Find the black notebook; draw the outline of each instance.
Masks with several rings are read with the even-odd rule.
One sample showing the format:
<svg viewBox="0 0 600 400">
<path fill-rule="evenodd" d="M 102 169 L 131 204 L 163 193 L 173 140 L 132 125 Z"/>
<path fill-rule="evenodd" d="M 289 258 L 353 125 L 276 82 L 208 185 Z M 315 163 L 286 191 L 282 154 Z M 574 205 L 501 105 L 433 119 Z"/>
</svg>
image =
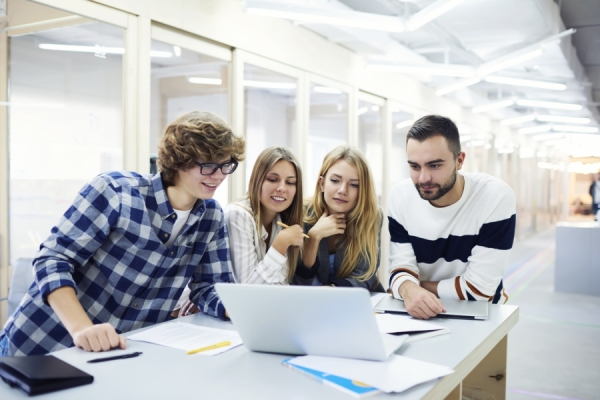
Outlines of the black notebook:
<svg viewBox="0 0 600 400">
<path fill-rule="evenodd" d="M 12 387 L 22 390 L 30 396 L 51 392 L 92 383 L 93 381 L 93 376 L 51 355 L 44 356 L 0 357 L 0 377 L 8 384 Z"/>
</svg>

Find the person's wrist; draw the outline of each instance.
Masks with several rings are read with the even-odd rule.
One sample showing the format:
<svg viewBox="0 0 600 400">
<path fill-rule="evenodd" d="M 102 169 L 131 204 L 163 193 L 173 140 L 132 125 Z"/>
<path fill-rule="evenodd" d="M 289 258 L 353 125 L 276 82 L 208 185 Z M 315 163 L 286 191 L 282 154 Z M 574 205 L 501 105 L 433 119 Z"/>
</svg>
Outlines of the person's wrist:
<svg viewBox="0 0 600 400">
<path fill-rule="evenodd" d="M 84 330 L 94 325 L 91 323 L 87 324 L 79 324 L 75 326 L 68 330 L 70 335 L 73 337 L 80 333 Z"/>
<path fill-rule="evenodd" d="M 407 291 L 410 290 L 411 285 L 415 285 L 414 282 L 407 280 L 406 280 L 399 286 L 398 291 L 400 296 L 404 299 Z"/>
<path fill-rule="evenodd" d="M 311 238 L 306 240 L 309 240 L 320 241 L 322 238 L 320 234 L 319 230 L 315 230 L 314 228 L 312 229 L 310 229 L 307 234 L 307 235 Z"/>
</svg>

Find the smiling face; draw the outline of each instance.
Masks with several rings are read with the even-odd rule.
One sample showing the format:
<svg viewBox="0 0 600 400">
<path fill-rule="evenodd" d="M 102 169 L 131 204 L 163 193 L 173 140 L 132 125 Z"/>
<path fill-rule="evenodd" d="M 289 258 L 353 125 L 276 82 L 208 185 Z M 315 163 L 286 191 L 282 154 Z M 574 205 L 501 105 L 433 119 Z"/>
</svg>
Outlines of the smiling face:
<svg viewBox="0 0 600 400">
<path fill-rule="evenodd" d="M 329 215 L 336 213 L 349 213 L 356 205 L 358 201 L 359 189 L 359 178 L 356 168 L 344 160 L 339 160 L 330 167 L 325 176 L 319 177 L 319 183 Z"/>
<path fill-rule="evenodd" d="M 268 171 L 262 184 L 260 194 L 261 212 L 263 221 L 271 221 L 275 218 L 276 214 L 282 212 L 288 208 L 292 203 L 296 194 L 297 177 L 296 170 L 293 164 L 288 161 L 280 160 Z"/>
<path fill-rule="evenodd" d="M 175 209 L 184 210 L 189 210 L 198 199 L 209 199 L 213 197 L 217 189 L 228 175 L 223 174 L 221 169 L 217 169 L 212 175 L 202 175 L 200 171 L 201 167 L 195 165 L 186 170 L 178 170 L 175 179 L 175 185 L 168 187 L 167 192 L 170 202 Z M 215 163 L 225 163 L 231 159 L 228 157 L 222 160 L 215 161 Z M 201 164 L 210 161 L 198 160 Z"/>
<path fill-rule="evenodd" d="M 433 205 L 436 201 L 443 205 L 447 197 L 453 197 L 457 194 L 453 192 L 457 177 L 457 170 L 461 170 L 466 153 L 462 152 L 455 158 L 448 146 L 446 139 L 442 135 L 437 135 L 420 142 L 414 139 L 409 139 L 407 143 L 407 155 L 411 178 L 422 199 L 430 201 Z"/>
</svg>

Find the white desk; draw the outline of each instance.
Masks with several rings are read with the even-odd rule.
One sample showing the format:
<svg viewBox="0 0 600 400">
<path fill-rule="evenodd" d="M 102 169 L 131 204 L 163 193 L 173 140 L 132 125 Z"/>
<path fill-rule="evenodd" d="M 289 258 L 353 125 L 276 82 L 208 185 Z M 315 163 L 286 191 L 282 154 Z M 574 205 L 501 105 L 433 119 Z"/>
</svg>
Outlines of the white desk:
<svg viewBox="0 0 600 400">
<path fill-rule="evenodd" d="M 85 363 L 90 359 L 101 357 L 99 353 L 87 353 L 82 350 L 73 348 L 53 353 L 58 357 L 93 375 L 95 379 L 93 384 L 35 397 L 41 399 L 80 400 L 103 399 L 185 399 L 189 398 L 218 399 L 315 399 L 348 400 L 352 397 L 302 374 L 280 365 L 287 356 L 250 352 L 243 345 L 217 356 L 187 355 L 183 351 L 129 340 L 126 352 L 143 351 L 142 355 L 136 358 L 93 364 Z M 495 395 L 498 400 L 505 399 L 506 365 L 506 338 L 509 331 L 518 321 L 518 307 L 490 305 L 490 315 L 488 321 L 472 321 L 445 319 L 436 319 L 434 323 L 447 326 L 451 333 L 403 345 L 397 354 L 452 367 L 456 372 L 443 378 L 420 385 L 402 393 L 393 395 L 382 394 L 368 398 L 431 399 L 460 399 L 460 386 L 462 381 L 471 386 L 479 387 Z M 181 319 L 185 322 L 233 330 L 233 325 L 208 316 L 198 314 Z M 23 394 L 0 381 L 0 399 L 28 398 Z M 505 377 L 499 381 L 488 376 L 501 374 Z"/>
</svg>

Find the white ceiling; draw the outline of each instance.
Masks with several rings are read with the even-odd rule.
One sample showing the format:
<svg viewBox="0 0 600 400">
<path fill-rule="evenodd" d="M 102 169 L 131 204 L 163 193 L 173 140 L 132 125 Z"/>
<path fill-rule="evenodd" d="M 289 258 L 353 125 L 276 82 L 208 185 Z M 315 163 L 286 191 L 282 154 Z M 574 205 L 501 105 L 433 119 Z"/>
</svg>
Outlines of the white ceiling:
<svg viewBox="0 0 600 400">
<path fill-rule="evenodd" d="M 582 104 L 584 109 L 577 111 L 539 110 L 517 106 L 487 112 L 492 119 L 503 119 L 536 112 L 577 117 L 591 117 L 592 125 L 600 123 L 597 102 L 600 96 L 600 33 L 597 28 L 600 21 L 600 0 L 466 0 L 441 16 L 414 31 L 395 33 L 312 23 L 301 23 L 304 27 L 364 56 L 367 63 L 379 63 L 409 65 L 448 64 L 476 67 L 484 63 L 519 51 L 555 35 L 574 25 L 595 25 L 595 29 L 578 27 L 574 35 L 563 38 L 561 42 L 547 45 L 543 55 L 510 68 L 497 72 L 492 75 L 547 81 L 566 84 L 568 89 L 560 91 L 519 87 L 482 82 L 445 95 L 466 107 L 473 107 L 509 98 L 517 98 Z M 406 19 L 435 2 L 435 0 L 278 0 L 292 6 L 344 11 L 351 10 Z M 426 75 L 413 75 L 414 79 L 436 88 L 442 87 L 462 79 L 458 78 Z M 571 39 L 578 44 L 579 50 L 573 47 Z M 522 127 L 538 124 L 530 121 Z M 586 41 L 581 46 L 577 41 Z"/>
</svg>

